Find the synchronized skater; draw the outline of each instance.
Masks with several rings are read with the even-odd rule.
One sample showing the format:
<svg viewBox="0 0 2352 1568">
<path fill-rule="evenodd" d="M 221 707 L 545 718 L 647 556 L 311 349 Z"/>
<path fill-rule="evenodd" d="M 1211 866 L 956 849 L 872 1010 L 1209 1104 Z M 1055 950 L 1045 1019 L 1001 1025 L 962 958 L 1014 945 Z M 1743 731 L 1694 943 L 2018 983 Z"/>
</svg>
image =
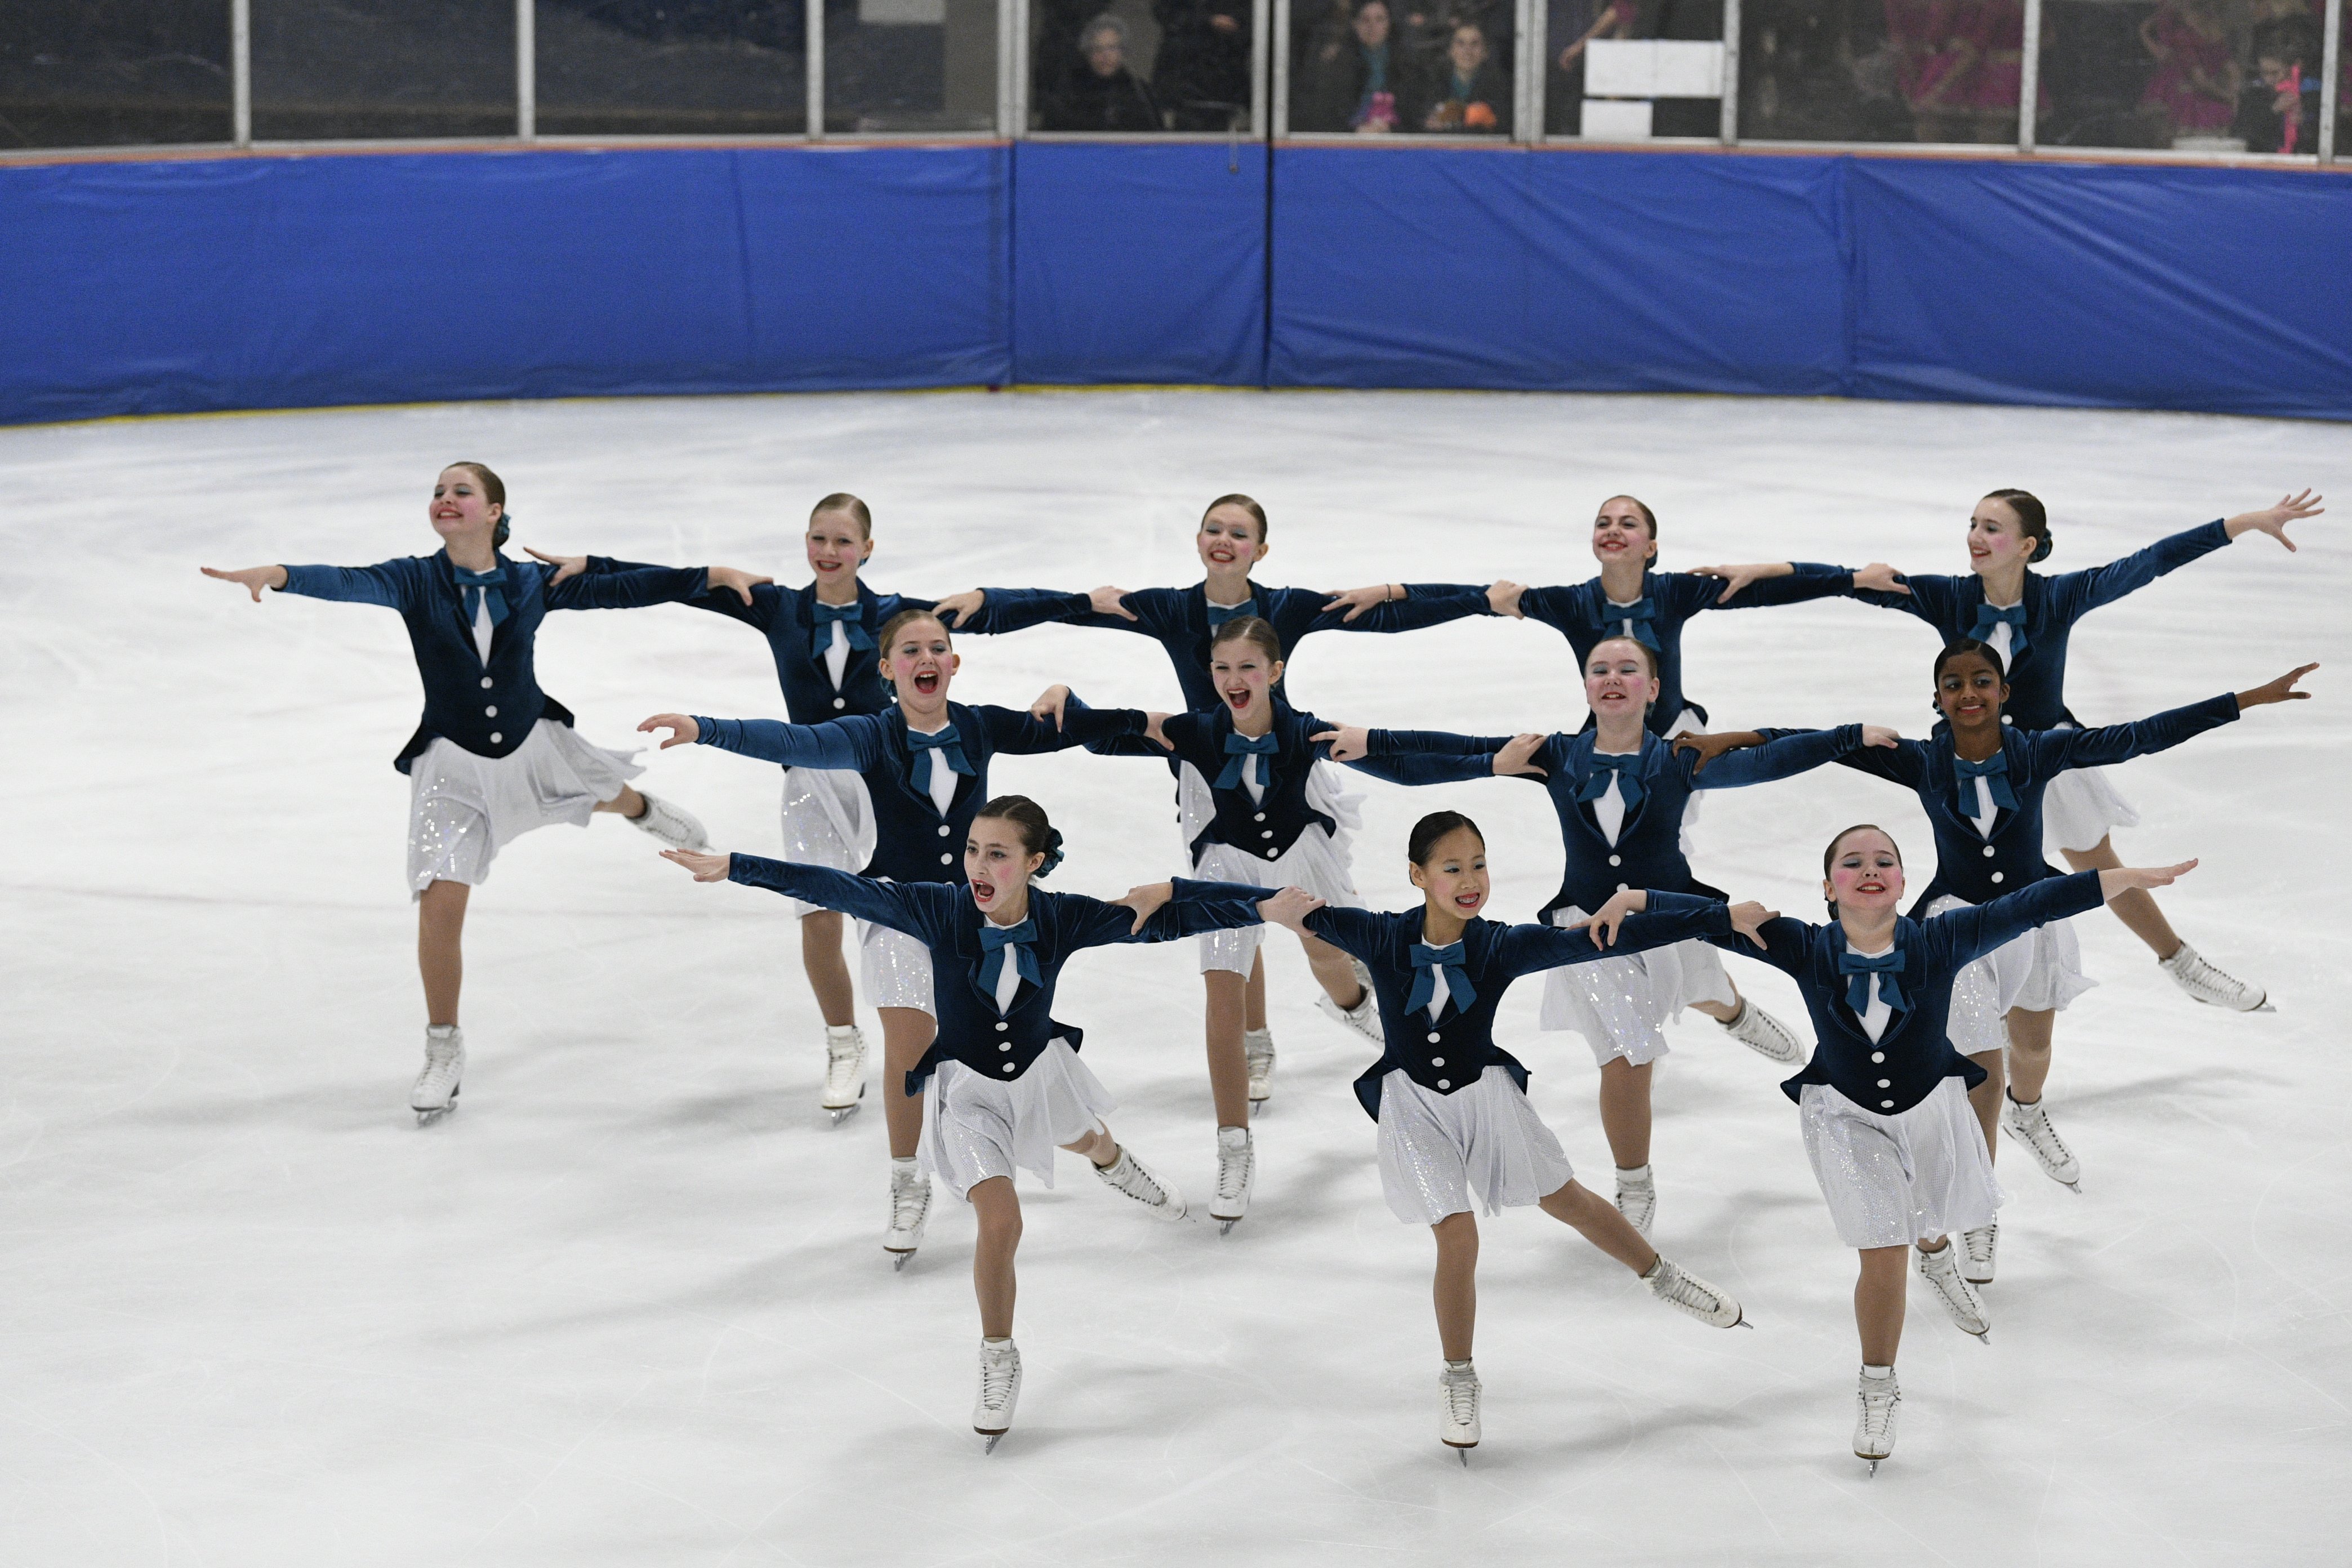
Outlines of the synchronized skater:
<svg viewBox="0 0 2352 1568">
<path fill-rule="evenodd" d="M 827 1037 L 822 1105 L 838 1125 L 865 1095 L 866 1051 L 842 942 L 855 919 L 865 1000 L 881 1016 L 890 1205 L 884 1247 L 902 1270 L 922 1242 L 935 1181 L 972 1206 L 982 1346 L 973 1426 L 992 1451 L 1013 1425 L 1022 1374 L 1013 1334 L 1021 1171 L 1051 1185 L 1057 1150 L 1078 1152 L 1121 1203 L 1171 1223 L 1192 1206 L 1103 1121 L 1117 1107 L 1051 1009 L 1062 968 L 1085 947 L 1198 938 L 1218 1171 L 1207 1214 L 1228 1232 L 1248 1213 L 1256 1164 L 1251 1116 L 1273 1093 L 1262 932 L 1281 924 L 1299 937 L 1322 1010 L 1379 1053 L 1356 1082 L 1391 1212 L 1433 1235 L 1441 1442 L 1464 1456 L 1483 1438 L 1473 1343 L 1479 1212 L 1536 1205 L 1637 1275 L 1659 1300 L 1717 1328 L 1748 1323 L 1739 1301 L 1659 1252 L 1650 1079 L 1670 1021 L 1689 1006 L 1791 1075 L 1783 1083 L 1835 1231 L 1858 1255 L 1855 1454 L 1875 1468 L 1893 1452 L 1907 1265 L 1958 1327 L 1987 1340 L 1998 1239 L 1997 1131 L 2078 1192 L 2081 1169 L 2045 1106 L 2053 1016 L 2090 985 L 2066 921 L 2106 902 L 2191 997 L 2241 1012 L 2268 1004 L 2179 939 L 2148 894 L 2196 867 L 2124 868 L 2109 833 L 2138 820 L 2098 771 L 2181 742 L 2254 707 L 2301 700 L 2308 664 L 2263 686 L 2105 729 L 2080 725 L 2063 700 L 2068 634 L 2080 617 L 2242 536 L 2321 514 L 2310 492 L 2183 532 L 2101 568 L 2045 577 L 2053 534 L 2043 506 L 2024 490 L 1992 491 L 1970 516 L 1969 577 L 1788 562 L 1661 572 L 1655 514 L 1630 495 L 1602 502 L 1591 536 L 1599 574 L 1572 587 L 1383 584 L 1334 595 L 1258 585 L 1267 517 L 1248 496 L 1213 501 L 1194 538 L 1205 577 L 1190 589 L 976 589 L 934 601 L 877 593 L 860 580 L 874 549 L 869 509 L 847 493 L 818 501 L 803 539 L 812 582 L 796 591 L 745 572 L 501 551 L 513 523 L 497 475 L 468 461 L 439 475 L 427 510 L 442 549 L 368 567 L 204 568 L 247 588 L 380 605 L 403 615 L 425 693 L 424 721 L 395 761 L 412 783 L 408 869 L 427 1012 L 426 1059 L 410 1097 L 421 1122 L 455 1108 L 465 1068 L 459 940 L 468 897 L 505 842 L 536 826 L 618 814 L 702 882 L 732 881 L 786 898 Z M 789 721 L 657 713 L 638 726 L 662 745 L 710 744 L 782 768 L 782 858 L 715 851 L 692 815 L 633 786 L 633 756 L 589 744 L 537 682 L 535 640 L 546 611 L 681 604 L 744 620 L 767 637 Z M 1700 612 L 1843 598 L 1911 612 L 1938 631 L 1931 736 L 1910 741 L 1882 726 L 1717 731 L 1684 689 L 1681 631 Z M 1579 731 L 1488 738 L 1332 723 L 1291 704 L 1283 681 L 1297 640 L 1318 630 L 1409 631 L 1476 615 L 1535 619 L 1562 633 L 1578 654 L 1588 714 Z M 1793 920 L 1699 882 L 1689 830 L 1703 790 L 1788 781 L 1832 762 L 1904 785 L 1927 812 L 1938 864 L 1907 913 L 1901 849 L 1876 826 L 1846 828 L 1822 854 L 1826 925 Z M 1183 875 L 1108 900 L 1044 889 L 1065 845 L 1039 803 L 988 791 L 992 756 L 1076 750 L 1160 759 L 1175 777 Z M 1487 839 L 1457 810 L 1425 815 L 1404 847 L 1419 908 L 1370 911 L 1353 885 L 1359 806 L 1333 763 L 1413 786 L 1524 776 L 1547 790 L 1566 855 L 1562 885 L 1528 924 L 1492 922 Z M 1168 650 L 1185 710 L 1090 707 L 1056 684 L 1025 711 L 952 701 L 956 637 L 1054 622 L 1141 632 Z M 1601 1127 L 1615 1165 L 1613 1203 L 1586 1189 L 1528 1097 L 1529 1070 L 1495 1038 L 1496 1007 L 1514 979 L 1545 973 L 1541 1030 L 1580 1033 L 1599 1063 Z M 1803 996 L 1814 1045 L 1738 991 L 1719 951 L 1780 968 Z"/>
</svg>

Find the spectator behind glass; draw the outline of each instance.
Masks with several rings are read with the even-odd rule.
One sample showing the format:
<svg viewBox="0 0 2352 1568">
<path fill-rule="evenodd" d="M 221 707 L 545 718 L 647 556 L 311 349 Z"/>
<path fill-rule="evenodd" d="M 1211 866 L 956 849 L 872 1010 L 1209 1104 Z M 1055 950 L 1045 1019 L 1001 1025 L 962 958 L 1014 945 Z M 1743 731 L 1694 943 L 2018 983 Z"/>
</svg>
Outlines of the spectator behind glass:
<svg viewBox="0 0 2352 1568">
<path fill-rule="evenodd" d="M 2256 44 L 2256 81 L 2246 85 L 2233 128 L 2251 152 L 2307 153 L 2315 152 L 2319 117 L 2321 77 L 2315 62 L 2319 55 L 2304 26 L 2291 22 L 2267 30 Z"/>
<path fill-rule="evenodd" d="M 1636 37 L 1637 11 L 1633 0 L 1569 0 L 1565 11 L 1556 5 L 1549 16 L 1554 37 L 1566 39 L 1552 62 L 1555 73 L 1549 85 L 1547 104 L 1548 130 L 1556 134 L 1580 134 L 1587 47 L 1597 38 L 1621 40 Z"/>
<path fill-rule="evenodd" d="M 2138 103 L 2138 112 L 2148 121 L 2158 145 L 2165 145 L 2179 135 L 2219 135 L 2228 128 L 2238 109 L 2243 78 L 2226 19 L 2212 0 L 2168 0 L 2142 22 L 2138 37 L 2157 66 Z"/>
<path fill-rule="evenodd" d="M 1886 27 L 1895 52 L 1897 90 L 1911 111 L 1915 139 L 1925 143 L 1975 141 L 1975 117 L 1970 98 L 1970 82 L 1981 62 L 1982 47 L 1968 26 L 1975 20 L 1969 0 L 1886 0 Z"/>
<path fill-rule="evenodd" d="M 1422 96 L 1416 98 L 1411 122 L 1422 131 L 1459 134 L 1506 134 L 1511 130 L 1513 83 L 1491 58 L 1485 31 L 1477 23 L 1463 22 L 1453 29 L 1445 58 Z"/>
<path fill-rule="evenodd" d="M 1050 132 L 1148 132 L 1162 130 L 1159 112 L 1146 87 L 1126 68 L 1127 27 L 1119 18 L 1105 13 L 1087 24 L 1078 40 L 1084 66 L 1066 79 L 1061 89 L 1045 106 L 1043 127 Z"/>
<path fill-rule="evenodd" d="M 1395 132 L 1402 121 L 1399 105 L 1414 100 L 1416 79 L 1402 49 L 1392 47 L 1391 12 L 1385 0 L 1359 0 L 1344 33 L 1328 33 L 1311 49 L 1307 64 L 1303 112 L 1294 116 L 1294 130 L 1353 132 L 1360 134 L 1384 134 Z"/>
<path fill-rule="evenodd" d="M 1249 71 L 1251 59 L 1250 7 L 1245 0 L 1154 0 L 1153 16 L 1162 32 L 1150 81 L 1152 95 L 1179 132 L 1225 132 L 1246 113 L 1250 97 Z"/>
</svg>

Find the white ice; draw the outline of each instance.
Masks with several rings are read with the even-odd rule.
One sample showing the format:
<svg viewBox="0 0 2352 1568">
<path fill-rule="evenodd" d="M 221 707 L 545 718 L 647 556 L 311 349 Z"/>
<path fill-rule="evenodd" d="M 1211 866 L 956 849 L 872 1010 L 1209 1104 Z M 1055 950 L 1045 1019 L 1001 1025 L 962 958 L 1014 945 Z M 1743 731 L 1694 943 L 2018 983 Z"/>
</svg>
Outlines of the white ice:
<svg viewBox="0 0 2352 1568">
<path fill-rule="evenodd" d="M 422 502 L 441 464 L 478 457 L 504 471 L 523 543 L 800 574 L 800 520 L 830 489 L 871 500 L 881 587 L 1191 583 L 1192 525 L 1210 496 L 1246 489 L 1273 514 L 1269 583 L 1584 579 L 1593 503 L 1628 489 L 1655 506 L 1670 564 L 1795 557 L 1956 571 L 1974 497 L 2021 483 L 2050 500 L 2063 569 L 2311 484 L 2352 500 L 2352 430 L 2331 425 L 2039 410 L 1667 397 L 1100 393 L 534 403 L 114 423 L 0 431 L 7 701 L 4 1298 L 0 1296 L 0 1562 L 30 1564 L 1947 1563 L 2296 1564 L 2346 1560 L 2352 1248 L 2346 1137 L 2347 617 L 2344 509 L 2300 527 L 2299 554 L 2254 536 L 2096 616 L 2075 637 L 2071 700 L 2094 721 L 2140 716 L 2322 659 L 2315 695 L 2120 772 L 2145 826 L 2119 837 L 2134 862 L 2205 859 L 2162 903 L 2211 959 L 2269 985 L 2277 1013 L 2239 1017 L 2190 1004 L 2109 915 L 2078 921 L 2096 989 L 2062 1020 L 2052 1103 L 2086 1172 L 2076 1197 L 2004 1150 L 2010 1203 L 1988 1348 L 1913 1291 L 1897 1452 L 1874 1481 L 1851 1455 L 1853 1259 L 1832 1234 L 1771 1067 L 1689 1016 L 1657 1084 L 1661 1245 L 1745 1300 L 1758 1331 L 1710 1331 L 1653 1303 L 1630 1276 L 1533 1210 L 1486 1222 L 1479 1342 L 1486 1438 L 1465 1471 L 1438 1444 L 1429 1238 L 1387 1214 L 1350 1080 L 1367 1052 L 1315 1012 L 1295 943 L 1271 945 L 1281 1064 L 1252 1215 L 1230 1238 L 1126 1215 L 1070 1160 L 1053 1192 L 1024 1183 L 1019 1424 L 992 1458 L 968 1428 L 976 1351 L 968 1214 L 944 1200 L 913 1268 L 887 1268 L 879 1110 L 831 1131 L 817 1110 L 819 1026 L 778 900 L 689 881 L 614 819 L 519 840 L 472 905 L 464 1109 L 422 1131 L 404 1106 L 423 1024 L 402 873 L 406 785 L 390 764 L 419 707 L 401 625 L 379 609 L 242 594 L 196 566 L 374 560 L 432 549 Z M 1909 618 L 1842 603 L 1706 617 L 1689 637 L 1690 689 L 1725 723 L 1882 721 L 1925 731 L 1932 636 Z M 1322 635 L 1297 658 L 1294 693 L 1328 718 L 1489 731 L 1579 723 L 1567 645 L 1538 625 L 1484 620 L 1401 638 Z M 1073 966 L 1059 1005 L 1122 1105 L 1115 1131 L 1203 1197 L 1213 1158 L 1190 947 L 1105 951 Z M 766 649 L 738 624 L 672 608 L 550 619 L 541 679 L 608 745 L 654 710 L 778 711 Z M 1930 844 L 1915 807 L 1884 784 L 1835 770 L 1709 800 L 1698 836 L 1703 877 L 1811 915 L 1820 845 L 1852 820 L 1889 824 L 1923 875 Z M 1152 764 L 1075 754 L 1001 763 L 994 783 L 1045 800 L 1073 845 L 1057 886 L 1110 894 L 1176 869 L 1167 777 Z M 1443 803 L 1482 819 L 1499 864 L 1499 910 L 1527 919 L 1555 883 L 1559 850 L 1540 794 L 1506 781 L 1415 792 L 1370 782 L 1359 881 L 1374 905 L 1402 906 L 1406 826 Z M 1171 706 L 1177 690 L 1156 644 L 1056 627 L 964 645 L 959 698 L 1023 704 L 1055 679 L 1098 701 Z M 1535 982 L 1505 1007 L 1538 1107 L 1596 1187 L 1610 1185 L 1585 1046 L 1536 1030 Z M 661 755 L 643 782 L 702 813 L 722 847 L 776 844 L 773 771 L 709 750 Z M 1736 978 L 1785 1018 L 1803 1016 L 1780 975 L 1738 963 Z"/>
</svg>

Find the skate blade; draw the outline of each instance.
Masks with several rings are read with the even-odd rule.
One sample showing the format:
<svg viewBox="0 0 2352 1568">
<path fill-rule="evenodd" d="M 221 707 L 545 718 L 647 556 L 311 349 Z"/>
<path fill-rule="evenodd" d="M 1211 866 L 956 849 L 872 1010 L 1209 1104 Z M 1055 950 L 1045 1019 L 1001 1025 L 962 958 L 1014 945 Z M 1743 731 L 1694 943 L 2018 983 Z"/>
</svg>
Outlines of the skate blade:
<svg viewBox="0 0 2352 1568">
<path fill-rule="evenodd" d="M 1755 1326 L 1752 1322 L 1745 1318 L 1743 1310 L 1743 1315 L 1736 1321 L 1730 1327 L 1739 1327 L 1753 1330 Z"/>
<path fill-rule="evenodd" d="M 887 1249 L 891 1257 L 894 1272 L 901 1272 L 915 1254 L 912 1250 L 900 1251 Z"/>
<path fill-rule="evenodd" d="M 1990 1342 L 1990 1326 L 1983 1331 L 1972 1333 L 1971 1337 L 1976 1339 L 1980 1343 L 1989 1346 Z"/>
<path fill-rule="evenodd" d="M 2078 1196 L 2083 1195 L 2083 1190 L 2079 1180 L 2071 1182 L 2063 1182 L 2060 1183 Z"/>
<path fill-rule="evenodd" d="M 1221 1237 L 1229 1236 L 1244 1215 L 1228 1218 L 1212 1215 L 1220 1227 L 1219 1233 Z"/>
<path fill-rule="evenodd" d="M 1865 1462 L 1867 1467 L 1865 1479 L 1874 1479 L 1881 1462 L 1878 1458 L 1866 1458 Z"/>
<path fill-rule="evenodd" d="M 1005 1434 L 1003 1430 L 995 1433 L 982 1433 L 985 1439 L 984 1456 L 992 1454 Z"/>
<path fill-rule="evenodd" d="M 415 1110 L 417 1126 L 421 1128 L 432 1126 L 447 1118 L 456 1109 L 454 1103 L 447 1107 L 427 1110 Z"/>
<path fill-rule="evenodd" d="M 832 1126 L 837 1128 L 846 1120 L 860 1109 L 858 1105 L 853 1104 L 847 1107 L 835 1108 L 825 1108 L 830 1117 Z"/>
<path fill-rule="evenodd" d="M 1461 1465 L 1465 1470 L 1468 1467 L 1468 1446 L 1452 1445 L 1454 1448 Z"/>
</svg>

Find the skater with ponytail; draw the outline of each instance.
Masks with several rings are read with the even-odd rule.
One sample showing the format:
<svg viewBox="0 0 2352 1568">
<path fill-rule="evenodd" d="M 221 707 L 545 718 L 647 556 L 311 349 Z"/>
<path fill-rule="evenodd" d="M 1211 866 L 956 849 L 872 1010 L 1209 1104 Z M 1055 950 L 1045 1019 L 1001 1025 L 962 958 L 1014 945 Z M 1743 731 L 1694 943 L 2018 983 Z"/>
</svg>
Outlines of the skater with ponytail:
<svg viewBox="0 0 2352 1568">
<path fill-rule="evenodd" d="M 983 1333 L 973 1426 L 993 1447 L 1012 1424 L 1021 1384 L 1021 1359 L 1013 1341 L 1015 1255 L 1023 1226 L 1014 1173 L 1025 1170 L 1051 1188 L 1056 1147 L 1082 1154 L 1105 1186 L 1157 1220 L 1181 1221 L 1188 1210 L 1183 1195 L 1118 1142 L 1101 1118 L 1117 1105 L 1077 1054 L 1085 1033 L 1051 1016 L 1056 984 L 1066 962 L 1086 948 L 1122 942 L 1159 942 L 1313 909 L 1306 895 L 1179 881 L 1138 888 L 1114 902 L 1034 887 L 1061 859 L 1061 837 L 1034 800 L 1007 795 L 973 808 L 962 840 L 960 879 L 887 880 L 741 855 L 665 852 L 702 882 L 731 881 L 841 911 L 902 934 L 926 952 L 938 1037 L 904 1072 L 903 1096 L 921 1108 L 919 1159 L 923 1172 L 972 1205 L 979 1228 L 972 1274 Z"/>
</svg>

